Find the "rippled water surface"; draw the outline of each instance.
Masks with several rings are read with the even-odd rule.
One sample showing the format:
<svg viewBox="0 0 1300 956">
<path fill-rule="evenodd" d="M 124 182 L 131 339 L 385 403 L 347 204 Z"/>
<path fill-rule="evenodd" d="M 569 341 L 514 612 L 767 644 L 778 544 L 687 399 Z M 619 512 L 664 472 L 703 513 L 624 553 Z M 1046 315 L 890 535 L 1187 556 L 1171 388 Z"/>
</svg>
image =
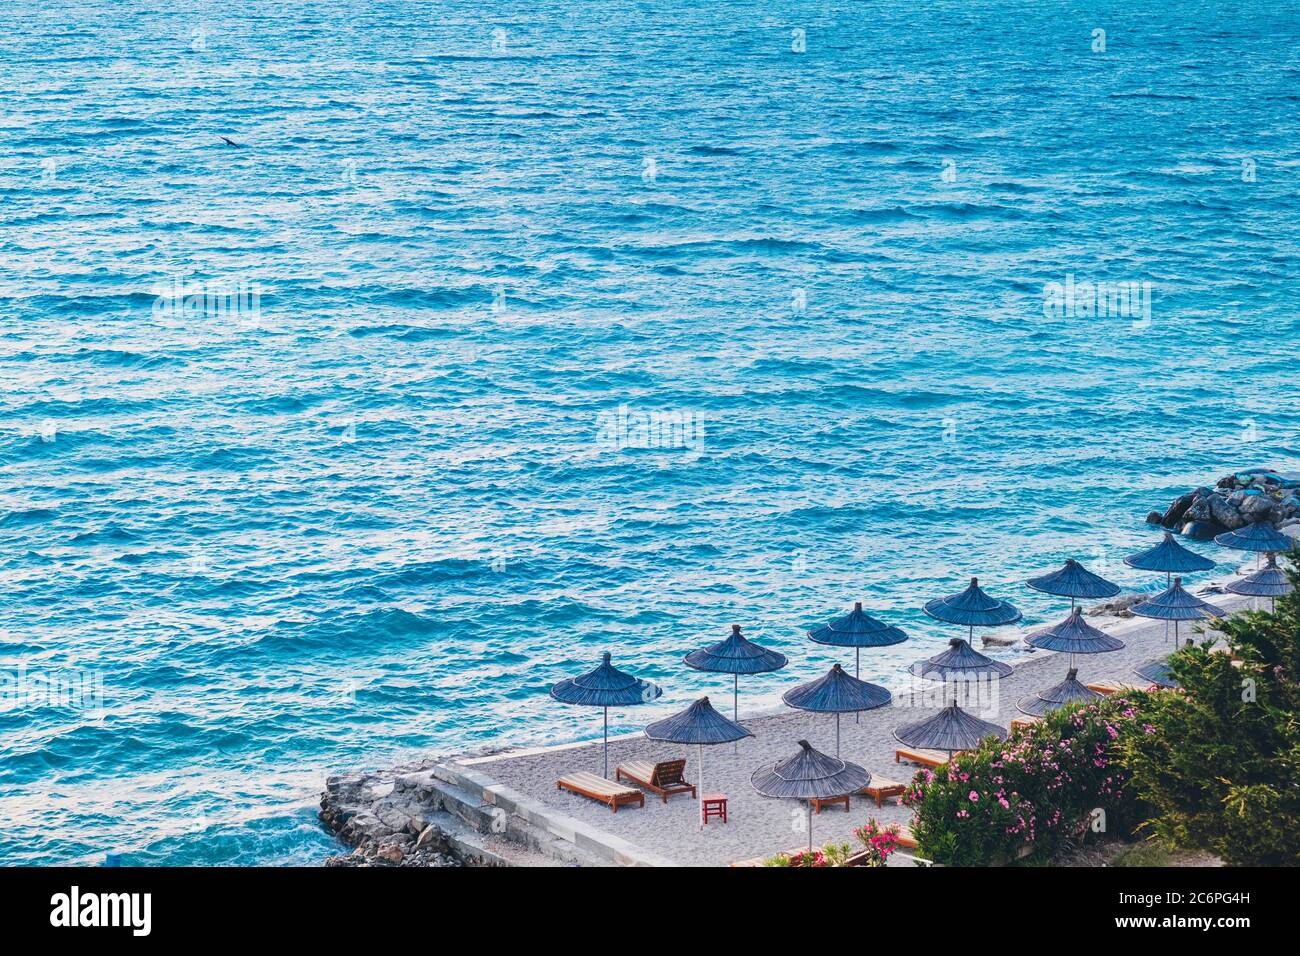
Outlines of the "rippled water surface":
<svg viewBox="0 0 1300 956">
<path fill-rule="evenodd" d="M 316 862 L 331 850 L 312 813 L 325 774 L 441 751 L 594 735 L 599 715 L 550 703 L 544 689 L 614 649 L 618 664 L 665 685 L 664 710 L 728 684 L 683 669 L 683 652 L 724 636 L 732 622 L 793 658 L 786 673 L 745 681 L 755 704 L 840 658 L 800 634 L 860 598 L 914 639 L 864 660 L 864 676 L 888 682 L 951 634 L 918 610 L 974 573 L 1037 624 L 1061 608 L 1019 583 L 1074 554 L 1127 584 L 1145 583 L 1117 560 L 1150 538 L 1145 511 L 1236 466 L 1295 467 L 1300 18 L 1296 3 L 570 3 L 189 3 L 16 1 L 0 9 L 0 133 L 0 668 L 30 689 L 0 705 L 0 862 L 262 863 Z M 1066 280 L 1152 283 L 1151 317 L 1049 315 L 1043 289 Z M 599 418 L 624 406 L 703 423 L 687 447 L 613 448 Z M 257 290 L 256 310 L 172 315 L 157 297 L 174 283 Z M 102 680 L 102 707 L 38 699 L 31 680 L 50 675 Z M 612 715 L 617 729 L 640 727 L 649 708 Z"/>
</svg>

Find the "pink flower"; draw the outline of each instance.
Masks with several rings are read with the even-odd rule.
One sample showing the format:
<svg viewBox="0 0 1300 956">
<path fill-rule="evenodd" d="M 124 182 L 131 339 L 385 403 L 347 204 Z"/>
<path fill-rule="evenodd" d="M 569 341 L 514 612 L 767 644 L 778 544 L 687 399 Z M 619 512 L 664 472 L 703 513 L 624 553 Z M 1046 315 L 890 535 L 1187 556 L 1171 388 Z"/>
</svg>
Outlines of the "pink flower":
<svg viewBox="0 0 1300 956">
<path fill-rule="evenodd" d="M 969 794 L 969 800 L 972 802 L 978 802 L 979 798 L 979 794 L 973 790 Z"/>
</svg>

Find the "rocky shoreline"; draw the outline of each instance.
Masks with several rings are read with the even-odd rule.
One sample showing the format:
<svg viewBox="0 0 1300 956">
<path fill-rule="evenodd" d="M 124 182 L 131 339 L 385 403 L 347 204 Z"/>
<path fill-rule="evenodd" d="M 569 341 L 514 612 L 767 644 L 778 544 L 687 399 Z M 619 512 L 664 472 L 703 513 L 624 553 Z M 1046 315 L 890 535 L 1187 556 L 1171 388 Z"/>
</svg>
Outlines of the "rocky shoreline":
<svg viewBox="0 0 1300 956">
<path fill-rule="evenodd" d="M 1226 475 L 1217 481 L 1214 488 L 1202 486 L 1176 498 L 1164 512 L 1151 511 L 1145 520 L 1195 540 L 1209 540 L 1220 534 L 1260 521 L 1267 521 L 1280 530 L 1300 538 L 1300 479 L 1269 469 L 1251 469 Z"/>
<path fill-rule="evenodd" d="M 325 829 L 353 848 L 352 852 L 329 857 L 325 866 L 391 866 L 440 867 L 465 865 L 465 860 L 455 851 L 448 832 L 431 819 L 434 811 L 410 789 L 401 786 L 397 773 L 371 773 L 329 777 L 318 815 Z"/>
<path fill-rule="evenodd" d="M 324 828 L 352 850 L 327 858 L 324 865 L 335 867 L 468 867 L 589 865 L 596 861 L 578 852 L 554 852 L 547 835 L 494 806 L 485 806 L 482 800 L 439 773 L 439 763 L 436 757 L 386 770 L 328 777 L 317 815 Z M 488 747 L 480 755 L 494 752 Z"/>
</svg>

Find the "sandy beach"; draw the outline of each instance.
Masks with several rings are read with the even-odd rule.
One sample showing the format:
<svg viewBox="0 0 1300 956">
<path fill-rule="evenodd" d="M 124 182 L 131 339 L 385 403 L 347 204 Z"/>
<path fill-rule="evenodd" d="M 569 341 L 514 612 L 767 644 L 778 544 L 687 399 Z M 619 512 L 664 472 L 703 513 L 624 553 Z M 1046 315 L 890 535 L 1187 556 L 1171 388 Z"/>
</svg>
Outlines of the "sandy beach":
<svg viewBox="0 0 1300 956">
<path fill-rule="evenodd" d="M 793 754 L 801 737 L 825 752 L 835 753 L 835 718 L 784 709 L 746 714 L 742 697 L 741 721 L 755 736 L 738 744 L 705 748 L 705 790 L 728 796 L 729 822 L 698 827 L 698 805 L 688 797 L 676 796 L 667 803 L 648 793 L 644 808 L 623 808 L 616 814 L 590 799 L 556 790 L 555 780 L 564 773 L 581 769 L 601 773 L 601 742 L 501 755 L 474 760 L 471 768 L 560 812 L 683 865 L 725 865 L 797 847 L 807 842 L 802 803 L 761 797 L 752 789 L 749 778 L 755 769 Z M 935 712 L 910 705 L 906 689 L 895 688 L 895 702 L 862 715 L 857 723 L 851 714 L 841 718 L 841 757 L 865 766 L 875 777 L 908 783 L 918 767 L 895 762 L 894 728 Z M 1169 652 L 1173 646 L 1163 623 L 1139 618 L 1096 617 L 1088 620 L 1125 641 L 1123 650 L 1076 658 L 1080 681 L 1108 679 L 1140 683 L 1132 668 Z M 1006 727 L 1017 715 L 1016 702 L 1025 695 L 1052 686 L 1065 678 L 1068 665 L 1065 655 L 1039 651 L 1016 664 L 1013 674 L 1000 682 L 987 710 L 978 715 Z M 905 823 L 912 814 L 894 799 L 878 810 L 873 799 L 855 797 L 847 814 L 841 807 L 828 807 L 813 819 L 813 843 L 852 842 L 852 831 L 872 816 L 884 823 Z M 639 735 L 610 740 L 610 777 L 620 762 L 637 759 L 657 761 L 686 756 L 688 778 L 696 779 L 696 748 L 650 741 Z M 1192 585 L 1191 590 L 1227 610 L 1240 610 L 1250 600 L 1216 591 L 1228 578 Z M 710 692 L 713 703 L 726 714 L 732 713 L 730 695 L 717 693 L 718 681 L 700 680 L 701 693 Z M 790 672 L 801 680 L 813 678 L 795 660 Z M 934 649 L 934 641 L 917 646 Z"/>
</svg>

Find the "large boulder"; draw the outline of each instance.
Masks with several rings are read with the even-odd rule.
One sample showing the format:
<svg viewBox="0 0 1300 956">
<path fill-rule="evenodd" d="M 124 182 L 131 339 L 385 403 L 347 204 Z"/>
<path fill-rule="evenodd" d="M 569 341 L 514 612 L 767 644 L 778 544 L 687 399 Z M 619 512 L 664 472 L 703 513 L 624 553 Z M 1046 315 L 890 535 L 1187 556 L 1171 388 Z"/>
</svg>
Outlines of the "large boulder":
<svg viewBox="0 0 1300 956">
<path fill-rule="evenodd" d="M 1184 515 L 1195 499 L 1195 493 L 1187 493 L 1176 499 L 1169 507 L 1159 521 L 1164 527 L 1171 529 L 1179 527 L 1183 522 Z M 1148 516 L 1148 523 L 1155 523 L 1150 521 Z"/>
<path fill-rule="evenodd" d="M 1270 496 L 1261 494 L 1247 495 L 1238 507 L 1239 512 L 1248 518 L 1257 520 L 1268 516 L 1274 506 L 1274 501 Z"/>
<path fill-rule="evenodd" d="M 1210 505 L 1209 496 L 1197 497 L 1188 508 L 1184 515 L 1184 521 L 1210 521 L 1214 520 Z"/>
<path fill-rule="evenodd" d="M 400 865 L 406 855 L 402 846 L 394 844 L 387 844 L 380 847 L 375 853 L 375 859 L 389 865 Z"/>
<path fill-rule="evenodd" d="M 1182 536 L 1192 538 L 1192 541 L 1211 541 L 1216 535 L 1220 535 L 1228 529 L 1211 519 L 1210 522 L 1189 522 L 1183 525 Z"/>
<path fill-rule="evenodd" d="M 1193 540 L 1212 540 L 1216 535 L 1224 533 L 1226 529 L 1216 521 L 1189 521 L 1181 529 L 1182 535 Z"/>
<path fill-rule="evenodd" d="M 1210 514 L 1213 520 L 1224 526 L 1227 530 L 1235 530 L 1245 526 L 1247 522 L 1225 496 L 1219 493 L 1214 493 L 1207 500 L 1209 504 Z"/>
<path fill-rule="evenodd" d="M 1131 593 L 1126 593 L 1104 602 L 1087 608 L 1085 613 L 1089 616 L 1114 616 L 1128 618 L 1134 617 L 1130 609 L 1132 605 L 1140 602 L 1150 596 L 1149 594 Z"/>
</svg>

